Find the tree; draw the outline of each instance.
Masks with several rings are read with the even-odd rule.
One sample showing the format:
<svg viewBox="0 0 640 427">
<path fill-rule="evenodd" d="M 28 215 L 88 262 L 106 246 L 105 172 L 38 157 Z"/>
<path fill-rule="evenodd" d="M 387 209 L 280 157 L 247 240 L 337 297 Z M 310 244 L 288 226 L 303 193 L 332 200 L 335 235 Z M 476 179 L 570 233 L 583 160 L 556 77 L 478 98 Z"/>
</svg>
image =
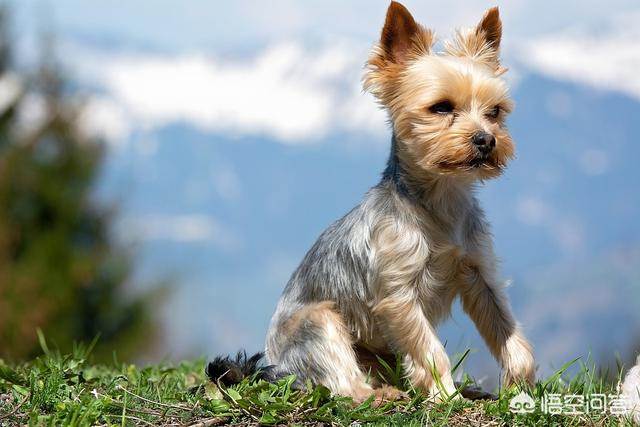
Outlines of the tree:
<svg viewBox="0 0 640 427">
<path fill-rule="evenodd" d="M 47 55 L 38 70 L 29 76 L 19 76 L 12 68 L 11 50 L 6 25 L 6 12 L 0 12 L 0 88 L 0 138 L 0 357 L 13 359 L 34 356 L 39 350 L 36 331 L 40 327 L 47 338 L 62 350 L 68 350 L 75 342 L 90 341 L 100 333 L 101 337 L 95 353 L 98 358 L 109 358 L 116 349 L 119 356 L 128 357 L 148 342 L 150 325 L 149 304 L 151 295 L 126 300 L 123 292 L 129 284 L 132 256 L 114 241 L 110 234 L 113 212 L 94 200 L 93 189 L 104 154 L 104 144 L 83 133 L 77 122 L 82 106 L 68 90 L 59 68 Z M 38 117 L 25 120 L 25 110 L 36 104 L 41 111 Z"/>
</svg>

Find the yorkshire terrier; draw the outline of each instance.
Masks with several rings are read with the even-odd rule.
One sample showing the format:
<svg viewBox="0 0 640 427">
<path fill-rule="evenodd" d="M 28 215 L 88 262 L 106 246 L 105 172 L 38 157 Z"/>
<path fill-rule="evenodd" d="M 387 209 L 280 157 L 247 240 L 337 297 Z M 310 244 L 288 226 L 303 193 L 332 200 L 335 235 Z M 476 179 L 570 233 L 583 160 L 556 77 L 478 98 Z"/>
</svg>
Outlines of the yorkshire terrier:
<svg viewBox="0 0 640 427">
<path fill-rule="evenodd" d="M 388 112 L 393 132 L 389 159 L 380 182 L 367 193 L 361 203 L 323 232 L 291 277 L 275 310 L 267 335 L 265 353 L 268 365 L 261 373 L 266 379 L 295 373 L 299 383 L 323 384 L 336 394 L 350 396 L 358 403 L 373 395 L 378 399 L 395 399 L 402 393 L 379 381 L 380 359 L 398 358 L 411 385 L 438 400 L 457 395 L 446 350 L 436 335 L 436 326 L 449 315 L 454 298 L 460 297 L 464 311 L 472 318 L 495 358 L 503 365 L 503 385 L 534 381 L 535 365 L 531 347 L 514 318 L 502 283 L 498 280 L 492 240 L 487 221 L 475 195 L 477 183 L 500 175 L 514 154 L 514 145 L 504 122 L 512 107 L 499 58 L 502 26 L 497 7 L 488 10 L 475 28 L 458 32 L 441 53 L 433 52 L 434 33 L 417 23 L 404 5 L 391 1 L 381 37 L 368 62 L 363 84 Z M 210 378 L 234 383 L 257 368 L 258 355 L 248 360 L 217 359 L 207 367 Z"/>
</svg>

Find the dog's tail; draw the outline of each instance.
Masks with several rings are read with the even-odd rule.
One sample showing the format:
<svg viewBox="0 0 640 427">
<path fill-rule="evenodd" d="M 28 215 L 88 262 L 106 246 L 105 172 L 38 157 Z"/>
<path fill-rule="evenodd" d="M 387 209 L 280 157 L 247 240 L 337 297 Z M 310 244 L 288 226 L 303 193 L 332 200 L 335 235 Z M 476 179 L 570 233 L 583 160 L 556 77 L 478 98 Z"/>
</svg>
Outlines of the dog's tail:
<svg viewBox="0 0 640 427">
<path fill-rule="evenodd" d="M 262 362 L 265 353 L 259 352 L 248 358 L 246 351 L 239 351 L 233 359 L 231 356 L 219 356 L 209 363 L 205 370 L 206 375 L 214 382 L 219 382 L 226 386 L 237 384 L 247 377 L 255 376 L 256 379 L 262 379 L 268 381 L 276 381 L 280 376 L 276 374 L 275 366 L 271 365 L 263 365 Z"/>
</svg>

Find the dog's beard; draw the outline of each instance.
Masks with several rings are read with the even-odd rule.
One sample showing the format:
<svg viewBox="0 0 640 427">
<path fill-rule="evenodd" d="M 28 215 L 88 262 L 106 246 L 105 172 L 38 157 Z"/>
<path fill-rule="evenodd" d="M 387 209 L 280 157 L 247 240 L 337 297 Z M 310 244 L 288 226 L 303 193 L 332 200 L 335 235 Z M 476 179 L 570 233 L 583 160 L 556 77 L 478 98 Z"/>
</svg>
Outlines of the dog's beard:
<svg viewBox="0 0 640 427">
<path fill-rule="evenodd" d="M 461 177 L 486 179 L 499 176 L 506 167 L 508 157 L 497 148 L 488 153 L 483 153 L 473 147 L 470 142 L 455 141 L 451 140 L 446 142 L 440 141 L 435 143 L 426 142 L 422 147 L 414 146 L 409 152 L 414 155 L 419 156 L 419 160 L 414 162 L 417 167 L 428 172 L 440 175 L 461 176 Z"/>
</svg>

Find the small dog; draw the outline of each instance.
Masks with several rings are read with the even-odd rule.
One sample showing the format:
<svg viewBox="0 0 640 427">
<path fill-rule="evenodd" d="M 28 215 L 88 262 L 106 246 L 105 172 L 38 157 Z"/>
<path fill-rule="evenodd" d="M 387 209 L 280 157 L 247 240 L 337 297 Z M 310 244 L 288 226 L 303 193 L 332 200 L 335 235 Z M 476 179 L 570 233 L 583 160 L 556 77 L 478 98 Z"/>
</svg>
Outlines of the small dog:
<svg viewBox="0 0 640 427">
<path fill-rule="evenodd" d="M 457 34 L 445 47 L 445 53 L 433 53 L 434 33 L 416 23 L 407 9 L 396 1 L 390 3 L 380 41 L 369 60 L 363 84 L 388 112 L 393 132 L 390 157 L 380 183 L 370 190 L 359 205 L 327 229 L 308 252 L 287 285 L 273 315 L 266 340 L 266 358 L 270 366 L 262 371 L 265 378 L 294 373 L 301 385 L 308 381 L 328 387 L 333 393 L 350 396 L 359 403 L 373 394 L 383 400 L 398 398 L 402 393 L 377 381 L 378 357 L 391 360 L 400 355 L 404 371 L 412 384 L 439 401 L 455 394 L 449 359 L 436 333 L 436 325 L 448 316 L 454 298 L 460 297 L 464 310 L 473 319 L 490 350 L 503 366 L 503 384 L 534 380 L 534 360 L 531 347 L 513 317 L 503 286 L 496 277 L 496 262 L 489 227 L 474 193 L 477 182 L 499 176 L 515 151 L 504 120 L 512 108 L 499 59 L 502 26 L 497 7 L 488 10 L 475 29 Z M 242 365 L 246 356 L 235 361 L 219 358 L 208 366 L 208 375 L 217 380 L 228 371 L 236 381 L 258 368 L 256 356 L 248 360 L 249 369 Z"/>
</svg>

